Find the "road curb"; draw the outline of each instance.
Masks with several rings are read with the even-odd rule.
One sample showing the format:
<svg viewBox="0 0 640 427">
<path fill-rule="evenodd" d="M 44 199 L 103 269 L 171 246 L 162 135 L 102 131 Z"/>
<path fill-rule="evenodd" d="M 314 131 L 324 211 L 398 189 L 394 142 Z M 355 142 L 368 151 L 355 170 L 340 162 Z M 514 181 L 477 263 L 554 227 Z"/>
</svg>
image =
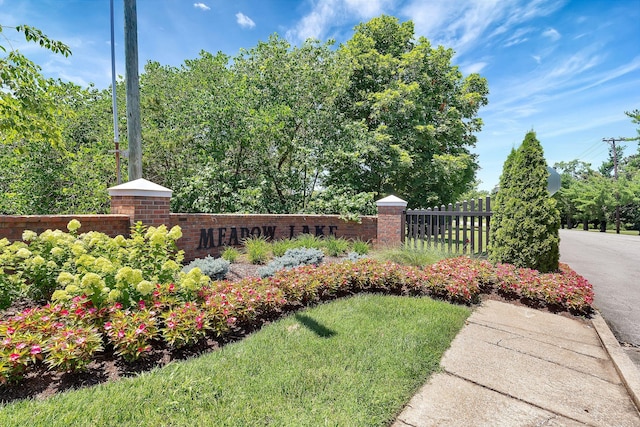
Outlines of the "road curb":
<svg viewBox="0 0 640 427">
<path fill-rule="evenodd" d="M 640 372 L 622 348 L 612 332 L 598 311 L 591 321 L 599 337 L 602 344 L 612 360 L 616 370 L 621 377 L 622 381 L 635 405 L 637 410 L 640 411 Z"/>
</svg>

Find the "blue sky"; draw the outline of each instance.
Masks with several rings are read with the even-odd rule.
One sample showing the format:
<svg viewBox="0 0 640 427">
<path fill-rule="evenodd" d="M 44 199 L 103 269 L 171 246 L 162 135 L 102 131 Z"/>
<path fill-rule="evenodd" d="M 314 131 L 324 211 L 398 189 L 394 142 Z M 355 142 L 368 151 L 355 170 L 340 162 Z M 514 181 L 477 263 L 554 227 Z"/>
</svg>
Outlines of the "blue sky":
<svg viewBox="0 0 640 427">
<path fill-rule="evenodd" d="M 608 146 L 601 138 L 636 136 L 636 127 L 623 112 L 640 108 L 640 0 L 233 0 L 137 0 L 139 57 L 141 68 L 149 59 L 177 67 L 187 59 L 196 58 L 201 50 L 236 55 L 240 48 L 251 48 L 275 32 L 296 45 L 308 37 L 343 42 L 352 37 L 354 25 L 383 13 L 414 22 L 417 36 L 426 36 L 434 45 L 441 44 L 457 51 L 453 61 L 466 74 L 476 71 L 489 80 L 489 104 L 479 112 L 485 124 L 473 151 L 479 155 L 481 189 L 490 190 L 496 184 L 509 151 L 521 143 L 527 131 L 534 129 L 543 146 L 548 163 L 577 159 L 591 163 L 595 169 L 606 159 Z M 48 35 L 69 45 L 74 55 L 68 58 L 51 54 L 33 44 L 29 45 L 7 29 L 3 34 L 19 49 L 42 67 L 45 74 L 85 86 L 92 82 L 99 88 L 108 88 L 111 78 L 109 0 L 0 0 L 0 25 L 7 26 L 26 24 L 38 27 Z M 115 0 L 116 73 L 124 76 L 123 0 Z M 627 143 L 627 153 L 636 152 L 637 142 Z"/>
</svg>

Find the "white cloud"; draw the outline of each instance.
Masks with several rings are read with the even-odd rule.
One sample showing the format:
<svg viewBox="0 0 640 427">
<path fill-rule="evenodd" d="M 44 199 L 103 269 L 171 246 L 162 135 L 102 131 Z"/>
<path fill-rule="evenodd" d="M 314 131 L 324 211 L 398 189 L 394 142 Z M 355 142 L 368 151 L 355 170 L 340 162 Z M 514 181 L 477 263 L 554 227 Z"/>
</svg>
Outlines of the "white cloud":
<svg viewBox="0 0 640 427">
<path fill-rule="evenodd" d="M 509 46 L 522 43 L 527 41 L 526 33 L 532 32 L 532 28 L 519 28 L 520 25 L 538 17 L 546 16 L 562 7 L 565 1 L 541 0 L 434 0 L 427 2 L 420 0 L 410 0 L 401 12 L 415 23 L 416 35 L 428 37 L 435 44 L 441 44 L 452 48 L 460 55 L 473 50 L 477 45 L 491 43 L 493 39 L 499 36 L 503 39 L 500 43 Z"/>
<path fill-rule="evenodd" d="M 505 43 L 504 46 L 504 47 L 508 47 L 520 44 L 525 42 L 529 40 L 528 38 L 522 38 L 518 39 L 512 39 Z"/>
<path fill-rule="evenodd" d="M 240 12 L 239 12 L 235 15 L 236 17 L 237 22 L 241 27 L 246 28 L 251 28 L 255 27 L 255 23 L 252 19 Z"/>
<path fill-rule="evenodd" d="M 318 0 L 314 5 L 310 13 L 305 16 L 291 29 L 286 32 L 286 38 L 292 42 L 303 41 L 307 39 L 324 39 L 331 29 L 350 21 L 357 20 L 365 21 L 386 12 L 391 12 L 395 0 Z"/>
<path fill-rule="evenodd" d="M 210 7 L 203 3 L 194 3 L 194 7 L 197 8 L 202 9 L 200 10 L 206 11 L 210 10 Z"/>
<path fill-rule="evenodd" d="M 464 74 L 480 73 L 488 64 L 487 62 L 482 61 L 469 64 L 464 64 L 460 66 Z"/>
<path fill-rule="evenodd" d="M 537 55 L 531 55 L 531 57 L 535 60 L 537 64 L 541 64 L 541 56 Z"/>
<path fill-rule="evenodd" d="M 549 28 L 542 33 L 543 36 L 546 37 L 550 38 L 552 41 L 556 41 L 560 39 L 561 37 L 560 33 L 556 30 L 553 28 Z"/>
</svg>

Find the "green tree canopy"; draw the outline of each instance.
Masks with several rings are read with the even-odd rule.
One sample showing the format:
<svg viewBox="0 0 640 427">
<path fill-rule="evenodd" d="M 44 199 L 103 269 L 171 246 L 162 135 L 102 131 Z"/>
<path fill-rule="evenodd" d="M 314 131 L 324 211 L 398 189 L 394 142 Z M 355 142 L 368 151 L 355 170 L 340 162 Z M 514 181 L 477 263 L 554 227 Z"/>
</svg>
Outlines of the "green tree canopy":
<svg viewBox="0 0 640 427">
<path fill-rule="evenodd" d="M 70 112 L 60 108 L 56 101 L 56 86 L 52 79 L 45 79 L 41 73 L 41 68 L 17 50 L 13 49 L 9 40 L 4 34 L 4 29 L 10 29 L 23 34 L 27 41 L 34 42 L 46 49 L 67 56 L 71 54 L 70 49 L 64 44 L 50 39 L 39 29 L 24 25 L 9 27 L 0 25 L 0 33 L 9 49 L 4 44 L 0 44 L 0 51 L 9 53 L 0 58 L 0 136 L 3 144 L 13 144 L 19 147 L 23 142 L 45 141 L 55 146 L 60 144 L 63 140 L 60 119 Z"/>
<path fill-rule="evenodd" d="M 524 141 L 516 151 L 512 151 L 504 165 L 494 211 L 497 220 L 492 222 L 493 231 L 489 247 L 489 256 L 492 261 L 513 264 L 520 267 L 532 268 L 542 272 L 549 272 L 558 270 L 559 254 L 559 243 L 558 230 L 560 226 L 560 214 L 556 207 L 556 201 L 550 197 L 547 189 L 548 171 L 541 144 L 536 138 L 535 132 L 531 131 L 525 137 Z"/>
<path fill-rule="evenodd" d="M 474 73 L 466 77 L 451 62 L 454 52 L 441 46 L 433 48 L 428 40 L 422 37 L 415 41 L 413 23 L 409 21 L 400 23 L 397 18 L 382 15 L 356 27 L 354 36 L 339 49 L 339 54 L 350 64 L 351 72 L 346 92 L 340 98 L 338 104 L 344 115 L 366 127 L 366 137 L 355 142 L 351 149 L 336 152 L 327 181 L 332 184 L 348 185 L 360 192 L 373 192 L 379 196 L 394 193 L 408 201 L 410 206 L 423 207 L 456 201 L 457 197 L 472 187 L 477 166 L 469 148 L 474 146 L 476 139 L 473 133 L 481 130 L 482 122 L 476 115 L 479 108 L 487 103 L 488 87 L 485 79 Z"/>
</svg>

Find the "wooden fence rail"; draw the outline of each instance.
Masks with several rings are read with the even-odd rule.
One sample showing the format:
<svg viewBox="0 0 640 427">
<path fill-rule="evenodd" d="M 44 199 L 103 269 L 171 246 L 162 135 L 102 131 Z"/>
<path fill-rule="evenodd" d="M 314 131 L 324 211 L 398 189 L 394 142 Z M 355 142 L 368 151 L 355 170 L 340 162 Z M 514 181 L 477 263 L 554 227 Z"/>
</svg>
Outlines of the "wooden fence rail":
<svg viewBox="0 0 640 427">
<path fill-rule="evenodd" d="M 482 199 L 461 202 L 423 210 L 407 210 L 405 214 L 405 244 L 410 247 L 417 248 L 429 247 L 449 252 L 477 255 L 486 254 L 490 233 L 490 219 L 492 215 L 490 197 L 486 197 L 484 204 Z"/>
</svg>

